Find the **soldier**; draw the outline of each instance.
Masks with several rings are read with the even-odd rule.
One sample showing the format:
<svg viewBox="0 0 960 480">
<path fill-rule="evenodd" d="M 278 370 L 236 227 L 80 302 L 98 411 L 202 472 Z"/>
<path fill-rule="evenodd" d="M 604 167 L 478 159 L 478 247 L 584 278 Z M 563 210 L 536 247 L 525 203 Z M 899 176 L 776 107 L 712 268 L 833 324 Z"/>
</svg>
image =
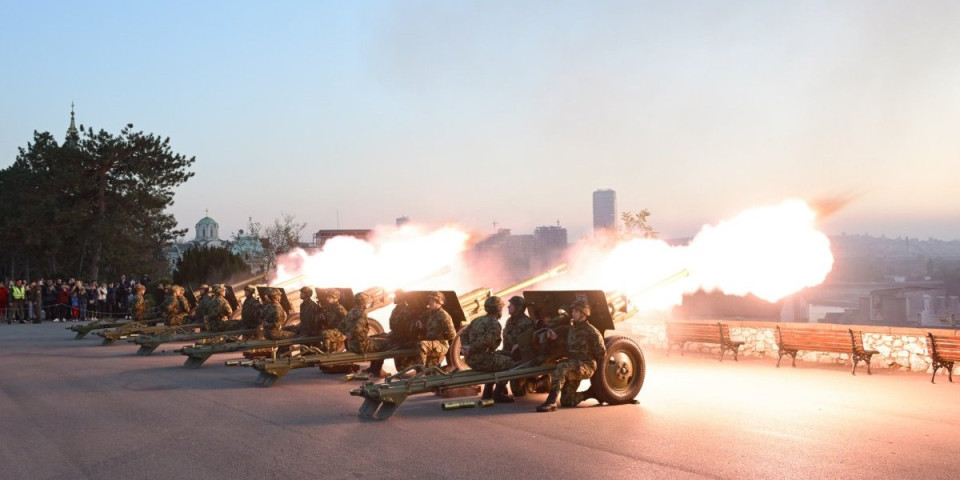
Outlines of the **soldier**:
<svg viewBox="0 0 960 480">
<path fill-rule="evenodd" d="M 300 322 L 295 331 L 299 337 L 309 337 L 318 336 L 320 329 L 320 324 L 322 317 L 322 311 L 320 306 L 312 299 L 313 293 L 313 287 L 305 286 L 300 289 L 300 297 L 302 301 L 300 307 Z"/>
<path fill-rule="evenodd" d="M 286 313 L 280 303 L 281 293 L 278 289 L 269 289 L 267 296 L 269 302 L 264 307 L 262 311 L 262 320 L 264 333 L 267 339 L 274 340 L 279 340 L 291 338 L 296 334 L 283 330 L 287 319 Z"/>
<path fill-rule="evenodd" d="M 184 296 L 184 288 L 178 285 L 171 285 L 170 292 L 164 299 L 164 301 L 160 308 L 160 311 L 164 317 L 164 323 L 169 326 L 175 326 L 182 325 L 185 317 L 189 312 L 190 308 L 188 302 Z"/>
<path fill-rule="evenodd" d="M 323 314 L 320 327 L 321 345 L 322 349 L 326 352 L 337 352 L 343 350 L 346 338 L 341 329 L 343 322 L 347 315 L 347 311 L 339 302 L 340 293 L 339 289 L 328 289 L 324 291 L 324 297 Z"/>
<path fill-rule="evenodd" d="M 212 295 L 208 301 L 205 318 L 206 330 L 214 332 L 228 330 L 231 326 L 227 324 L 233 312 L 231 307 L 225 296 L 225 289 L 223 284 L 215 284 L 212 289 Z"/>
<path fill-rule="evenodd" d="M 205 322 L 210 299 L 210 287 L 203 283 L 199 288 L 199 295 L 196 296 L 197 300 L 197 304 L 195 307 L 191 323 Z"/>
<path fill-rule="evenodd" d="M 590 307 L 585 301 L 576 301 L 571 307 L 571 323 L 567 332 L 566 345 L 566 360 L 559 362 L 551 378 L 551 389 L 545 402 L 536 408 L 538 412 L 551 412 L 556 410 L 556 402 L 559 394 L 561 406 L 566 407 L 575 407 L 582 401 L 593 397 L 590 389 L 585 392 L 577 392 L 581 381 L 592 376 L 605 355 L 605 348 L 603 338 L 599 331 L 586 320 L 590 314 Z"/>
<path fill-rule="evenodd" d="M 394 295 L 394 302 L 395 306 L 390 316 L 389 321 L 390 331 L 388 337 L 392 345 L 403 347 L 410 346 L 416 342 L 416 337 L 412 330 L 414 323 L 414 317 L 413 312 L 406 300 L 403 291 L 398 290 Z M 399 372 L 416 363 L 416 357 L 394 357 L 394 364 Z"/>
<path fill-rule="evenodd" d="M 144 294 L 146 290 L 145 286 L 141 284 L 137 284 L 134 290 L 132 301 L 130 303 L 130 312 L 133 322 L 137 323 L 141 323 L 144 321 L 145 311 L 145 305 Z"/>
<path fill-rule="evenodd" d="M 347 339 L 347 350 L 353 353 L 362 354 L 382 351 L 389 348 L 389 341 L 387 337 L 380 336 L 376 337 L 370 337 L 368 319 L 366 312 L 370 302 L 370 298 L 366 293 L 360 292 L 354 298 L 354 307 L 345 318 L 342 330 L 345 334 Z M 370 366 L 366 371 L 373 376 L 382 377 L 386 376 L 382 369 L 383 360 L 372 360 Z"/>
<path fill-rule="evenodd" d="M 471 322 L 467 328 L 461 336 L 468 344 L 464 345 L 462 350 L 466 359 L 467 365 L 472 369 L 485 372 L 495 372 L 507 370 L 512 367 L 513 361 L 511 357 L 501 351 L 496 351 L 501 342 L 501 330 L 500 321 L 504 304 L 498 296 L 490 296 L 484 303 L 484 308 L 487 314 Z M 482 399 L 487 400 L 491 399 L 499 403 L 511 403 L 515 400 L 506 393 L 506 381 L 485 384 Z"/>
<path fill-rule="evenodd" d="M 420 351 L 418 359 L 423 367 L 439 365 L 449 348 L 450 341 L 454 339 L 456 334 L 452 319 L 448 313 L 443 309 L 444 297 L 442 293 L 434 291 L 428 294 L 427 303 L 428 316 L 425 325 L 420 321 L 415 322 L 416 329 L 423 332 L 418 345 Z"/>
<path fill-rule="evenodd" d="M 245 297 L 241 311 L 241 329 L 258 329 L 257 333 L 251 335 L 250 338 L 262 338 L 263 334 L 261 326 L 261 313 L 264 306 L 255 296 L 256 288 L 252 285 L 248 285 L 244 287 Z"/>
<path fill-rule="evenodd" d="M 532 339 L 535 329 L 534 321 L 526 315 L 526 302 L 524 298 L 520 296 L 512 296 L 508 302 L 508 309 L 509 317 L 503 329 L 503 352 L 514 360 L 528 360 L 532 355 Z"/>
</svg>

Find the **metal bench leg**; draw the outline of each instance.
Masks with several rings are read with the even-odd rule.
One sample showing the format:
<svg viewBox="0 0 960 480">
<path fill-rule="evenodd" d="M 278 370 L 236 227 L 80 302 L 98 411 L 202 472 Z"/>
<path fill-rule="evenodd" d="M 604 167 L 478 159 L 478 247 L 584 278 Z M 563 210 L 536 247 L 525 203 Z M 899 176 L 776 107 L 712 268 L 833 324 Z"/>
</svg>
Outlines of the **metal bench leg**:
<svg viewBox="0 0 960 480">
<path fill-rule="evenodd" d="M 950 362 L 948 366 L 948 378 L 951 383 L 953 382 L 952 377 L 952 371 L 954 367 L 954 362 Z"/>
<path fill-rule="evenodd" d="M 851 356 L 852 366 L 851 374 L 855 376 L 856 374 L 856 368 L 860 360 L 860 359 L 857 355 Z M 869 365 L 868 363 L 868 367 L 869 369 Z"/>
<path fill-rule="evenodd" d="M 722 344 L 721 346 L 721 350 L 719 360 L 721 363 L 723 360 L 724 355 L 726 351 L 726 350 Z"/>
</svg>

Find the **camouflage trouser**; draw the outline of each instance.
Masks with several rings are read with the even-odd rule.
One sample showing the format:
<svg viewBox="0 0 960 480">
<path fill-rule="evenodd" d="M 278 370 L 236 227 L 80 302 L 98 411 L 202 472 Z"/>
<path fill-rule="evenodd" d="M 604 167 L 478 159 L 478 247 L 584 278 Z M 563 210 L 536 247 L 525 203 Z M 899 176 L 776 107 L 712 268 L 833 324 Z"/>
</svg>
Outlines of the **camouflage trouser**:
<svg viewBox="0 0 960 480">
<path fill-rule="evenodd" d="M 266 338 L 270 340 L 281 340 L 291 338 L 296 335 L 292 332 L 286 331 L 280 328 L 271 328 L 269 329 L 265 329 L 264 333 Z"/>
<path fill-rule="evenodd" d="M 381 337 L 368 337 L 365 342 L 356 342 L 351 339 L 348 346 L 348 351 L 360 354 L 367 353 L 371 353 L 383 351 L 390 347 L 389 341 L 385 338 Z"/>
<path fill-rule="evenodd" d="M 182 325 L 184 322 L 185 315 L 177 315 L 173 316 L 167 317 L 164 323 L 168 326 L 175 326 Z"/>
<path fill-rule="evenodd" d="M 221 324 L 221 331 L 228 331 L 237 330 L 241 328 L 241 322 L 238 318 L 234 320 L 229 320 Z"/>
<path fill-rule="evenodd" d="M 344 350 L 346 337 L 337 329 L 327 329 L 321 331 L 319 335 L 322 339 L 319 343 L 324 351 L 330 353 Z"/>
<path fill-rule="evenodd" d="M 551 379 L 551 390 L 559 390 L 561 395 L 560 400 L 561 406 L 575 406 L 579 401 L 579 397 L 576 393 L 581 380 L 590 378 L 594 373 L 596 369 L 596 361 L 566 360 L 557 364 Z"/>
<path fill-rule="evenodd" d="M 490 352 L 476 353 L 472 354 L 466 358 L 466 363 L 471 369 L 486 372 L 495 372 L 507 370 L 512 367 L 513 363 L 512 358 L 498 351 Z"/>
<path fill-rule="evenodd" d="M 437 366 L 441 363 L 449 348 L 449 345 L 447 341 L 437 340 L 425 340 L 418 342 L 419 353 L 418 360 L 421 365 L 428 366 Z"/>
</svg>

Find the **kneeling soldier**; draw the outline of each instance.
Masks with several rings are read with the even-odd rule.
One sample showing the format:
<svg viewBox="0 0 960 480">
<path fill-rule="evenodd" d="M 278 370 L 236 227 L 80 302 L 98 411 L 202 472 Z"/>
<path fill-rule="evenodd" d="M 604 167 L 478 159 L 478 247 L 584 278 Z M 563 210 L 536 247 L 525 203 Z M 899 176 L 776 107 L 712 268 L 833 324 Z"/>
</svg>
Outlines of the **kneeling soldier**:
<svg viewBox="0 0 960 480">
<path fill-rule="evenodd" d="M 590 378 L 606 354 L 603 338 L 599 331 L 586 320 L 590 314 L 590 307 L 586 302 L 578 301 L 571 306 L 571 323 L 567 332 L 566 345 L 566 360 L 558 363 L 551 377 L 551 389 L 545 403 L 536 408 L 538 412 L 551 412 L 556 410 L 556 402 L 559 394 L 561 406 L 566 407 L 574 407 L 584 400 L 593 397 L 589 390 L 585 392 L 577 392 L 581 380 Z"/>
<path fill-rule="evenodd" d="M 366 310 L 371 300 L 366 293 L 360 292 L 354 296 L 354 306 L 345 319 L 342 330 L 347 336 L 347 350 L 353 353 L 360 354 L 383 351 L 389 347 L 389 340 L 385 337 L 370 337 L 368 319 Z M 367 372 L 374 376 L 382 377 L 386 376 L 382 369 L 383 360 L 373 360 Z"/>
<path fill-rule="evenodd" d="M 504 304 L 498 296 L 492 296 L 484 301 L 484 308 L 487 314 L 471 322 L 460 338 L 466 342 L 463 349 L 467 365 L 472 369 L 485 372 L 495 372 L 507 370 L 512 367 L 513 361 L 511 357 L 497 350 L 501 342 L 501 330 L 500 321 Z M 503 403 L 510 403 L 515 400 L 506 393 L 506 381 L 501 382 L 485 384 L 482 399 L 487 400 L 492 399 L 496 402 Z"/>
<path fill-rule="evenodd" d="M 291 338 L 296 334 L 283 330 L 287 319 L 286 313 L 280 303 L 281 293 L 278 289 L 270 289 L 267 295 L 269 302 L 264 307 L 262 311 L 262 318 L 264 333 L 267 339 L 274 340 L 279 340 Z"/>
<path fill-rule="evenodd" d="M 439 365 L 448 351 L 450 343 L 455 337 L 456 333 L 451 316 L 443 309 L 444 297 L 442 293 L 435 291 L 428 294 L 427 303 L 428 316 L 425 325 L 419 319 L 416 323 L 417 330 L 424 331 L 418 342 L 419 352 L 418 361 L 425 367 Z"/>
</svg>

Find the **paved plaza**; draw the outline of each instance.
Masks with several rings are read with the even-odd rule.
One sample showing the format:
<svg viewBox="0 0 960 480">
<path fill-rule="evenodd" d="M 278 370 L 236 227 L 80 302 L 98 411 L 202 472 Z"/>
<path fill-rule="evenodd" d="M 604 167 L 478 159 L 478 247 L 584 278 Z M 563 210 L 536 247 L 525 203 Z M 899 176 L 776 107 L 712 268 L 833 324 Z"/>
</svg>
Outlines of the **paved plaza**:
<svg viewBox="0 0 960 480">
<path fill-rule="evenodd" d="M 543 414 L 533 412 L 545 395 L 531 395 L 515 404 L 442 412 L 439 398 L 428 394 L 411 398 L 387 421 L 362 420 L 356 415 L 362 399 L 347 395 L 357 384 L 311 369 L 295 370 L 271 388 L 256 387 L 253 369 L 224 367 L 223 361 L 239 354 L 216 355 L 197 371 L 182 367 L 184 358 L 169 346 L 149 357 L 135 356 L 136 344 L 99 345 L 99 336 L 78 340 L 58 322 L 39 325 L 0 325 L 0 479 L 143 479 L 462 478 L 501 480 L 552 478 L 627 479 L 638 478 L 955 479 L 960 477 L 960 378 L 952 385 L 944 375 L 931 385 L 928 375 L 884 370 L 852 376 L 845 366 L 801 364 L 798 368 L 774 368 L 775 358 L 724 361 L 694 353 L 666 356 L 662 350 L 646 350 L 648 373 L 637 405 L 584 407 Z"/>
</svg>

